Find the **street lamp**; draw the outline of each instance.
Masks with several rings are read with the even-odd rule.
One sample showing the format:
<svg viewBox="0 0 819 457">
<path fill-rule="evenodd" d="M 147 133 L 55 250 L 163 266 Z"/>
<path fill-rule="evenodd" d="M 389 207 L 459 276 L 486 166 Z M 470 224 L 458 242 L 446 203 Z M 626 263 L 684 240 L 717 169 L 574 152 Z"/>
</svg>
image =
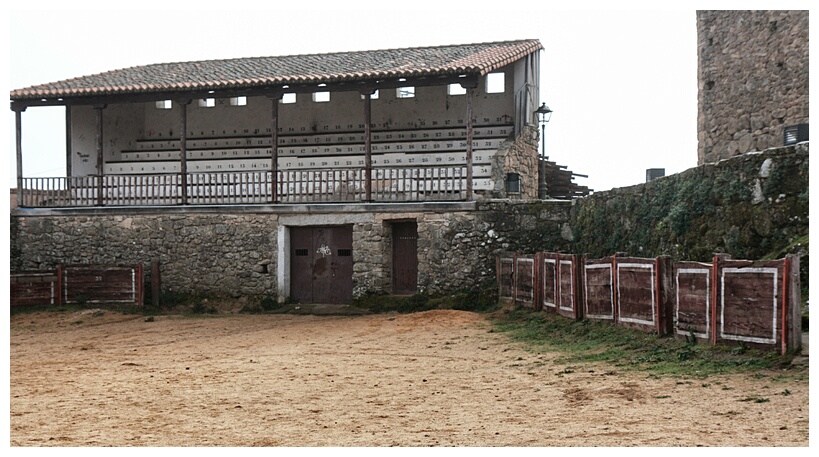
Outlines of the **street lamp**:
<svg viewBox="0 0 819 457">
<path fill-rule="evenodd" d="M 548 123 L 552 115 L 552 111 L 544 102 L 535 112 L 537 115 L 542 128 L 541 140 L 542 144 L 542 153 L 539 162 L 538 191 L 538 198 L 542 200 L 548 198 L 548 190 L 545 178 L 545 168 L 547 157 L 545 154 L 545 129 L 546 123 Z"/>
</svg>

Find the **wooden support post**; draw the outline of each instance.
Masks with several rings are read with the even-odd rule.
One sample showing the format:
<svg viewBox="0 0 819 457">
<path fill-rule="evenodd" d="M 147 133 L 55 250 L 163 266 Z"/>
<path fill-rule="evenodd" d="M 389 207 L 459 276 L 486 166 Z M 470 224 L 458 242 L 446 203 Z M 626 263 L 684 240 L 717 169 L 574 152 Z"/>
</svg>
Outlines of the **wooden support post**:
<svg viewBox="0 0 819 457">
<path fill-rule="evenodd" d="M 473 200 L 473 137 L 474 133 L 473 116 L 473 98 L 474 88 L 467 88 L 467 136 L 466 140 L 467 144 L 466 159 L 466 197 L 467 201 Z"/>
<path fill-rule="evenodd" d="M 572 265 L 574 276 L 574 282 L 573 287 L 575 292 L 573 297 L 575 308 L 574 312 L 576 320 L 582 320 L 584 315 L 583 310 L 583 302 L 584 298 L 583 289 L 583 275 L 585 274 L 585 270 L 582 256 L 574 254 L 572 257 Z"/>
<path fill-rule="evenodd" d="M 60 307 L 63 303 L 63 264 L 56 264 L 57 279 L 56 286 L 57 291 L 56 298 L 56 305 Z"/>
<path fill-rule="evenodd" d="M 543 281 L 542 277 L 543 273 L 542 268 L 542 252 L 535 252 L 533 255 L 533 309 L 536 311 L 543 311 L 543 302 L 542 298 L 543 292 Z"/>
<path fill-rule="evenodd" d="M 158 308 L 160 305 L 161 285 L 160 268 L 160 263 L 159 259 L 153 259 L 151 262 L 151 299 L 153 308 Z"/>
<path fill-rule="evenodd" d="M 618 252 L 612 258 L 612 313 L 613 323 L 617 326 L 619 319 L 618 320 L 619 309 L 618 284 L 618 277 L 617 262 Z"/>
<path fill-rule="evenodd" d="M 21 113 L 25 111 L 26 107 L 13 105 L 12 108 L 15 113 L 16 150 L 17 196 L 17 207 L 23 207 L 23 176 L 22 153 L 22 117 Z"/>
<path fill-rule="evenodd" d="M 72 127 L 71 106 L 67 105 L 65 108 L 65 115 L 66 151 L 66 177 L 70 178 L 73 174 L 72 143 Z M 70 191 L 68 184 L 65 190 Z M 71 182 L 69 178 L 68 183 Z"/>
<path fill-rule="evenodd" d="M 95 139 L 96 147 L 96 164 L 97 186 L 97 206 L 104 206 L 104 188 L 103 184 L 104 176 L 104 169 L 103 165 L 104 161 L 103 152 L 103 111 L 106 107 L 106 105 L 95 105 L 94 108 L 96 112 L 96 135 Z"/>
<path fill-rule="evenodd" d="M 372 121 L 371 106 L 371 96 L 375 91 L 372 89 L 365 89 L 360 92 L 364 97 L 364 115 L 365 127 L 364 131 L 365 153 L 365 202 L 372 202 L 372 156 L 371 125 Z"/>
<path fill-rule="evenodd" d="M 270 203 L 277 203 L 279 199 L 278 184 L 279 186 L 278 171 L 278 130 L 279 104 L 282 97 L 282 90 L 277 90 L 270 93 L 268 97 L 271 101 L 271 172 L 272 176 L 271 181 L 271 198 Z"/>
<path fill-rule="evenodd" d="M 718 254 L 713 257 L 711 273 L 712 280 L 711 295 L 710 324 L 709 332 L 711 333 L 710 342 L 713 346 L 717 344 L 717 311 L 719 300 L 719 274 L 721 266 L 720 265 L 722 259 L 721 255 Z"/>
<path fill-rule="evenodd" d="M 143 307 L 144 305 L 144 268 L 142 263 L 138 263 L 136 266 L 136 288 L 137 288 L 136 292 L 137 296 L 136 298 L 138 306 Z"/>
<path fill-rule="evenodd" d="M 801 311 L 801 289 L 800 266 L 800 257 L 796 255 L 790 254 L 786 256 L 786 261 L 789 265 L 788 270 L 788 311 L 787 319 L 789 324 L 788 341 L 788 350 L 796 351 L 800 351 L 802 346 Z"/>
<path fill-rule="evenodd" d="M 787 339 L 788 329 L 788 284 L 790 278 L 789 269 L 789 262 L 786 258 L 783 263 L 783 267 L 781 296 L 781 333 L 780 337 L 781 341 L 781 354 L 784 355 L 788 349 Z"/>
<path fill-rule="evenodd" d="M 512 279 L 512 291 L 513 305 L 516 306 L 518 305 L 517 295 L 518 297 L 517 291 L 518 275 L 517 264 L 518 256 L 519 252 L 517 250 L 513 255 L 512 270 L 513 274 Z"/>
<path fill-rule="evenodd" d="M 715 254 L 713 263 L 711 266 L 711 275 L 712 279 L 711 284 L 711 344 L 716 345 L 718 340 L 717 335 L 717 309 L 719 309 L 720 302 L 719 297 L 721 288 L 719 278 L 722 268 L 722 262 L 732 257 L 727 254 Z"/>
<path fill-rule="evenodd" d="M 655 286 L 655 301 L 657 304 L 657 331 L 660 336 L 673 333 L 673 322 L 671 318 L 673 314 L 673 293 L 674 287 L 672 262 L 670 256 L 660 256 L 655 259 L 655 275 L 656 279 Z"/>
<path fill-rule="evenodd" d="M 499 295 L 499 302 L 500 300 L 500 292 L 502 288 L 502 284 L 501 267 L 500 269 L 501 264 L 500 255 L 496 255 L 495 267 L 496 269 L 496 281 L 498 285 Z"/>
<path fill-rule="evenodd" d="M 469 201 L 473 200 L 473 136 L 474 138 L 473 107 L 474 91 L 478 86 L 478 76 L 473 76 L 465 78 L 459 82 L 460 86 L 466 90 L 466 96 L 467 108 L 466 112 L 467 124 L 467 132 L 466 171 L 466 199 Z"/>
<path fill-rule="evenodd" d="M 562 304 L 562 276 L 561 267 L 560 260 L 561 262 L 561 257 L 560 253 L 555 253 L 555 267 L 556 271 L 555 278 L 555 312 L 560 313 L 560 308 Z"/>
<path fill-rule="evenodd" d="M 180 163 L 181 183 L 182 205 L 188 205 L 188 183 L 187 160 L 187 135 L 187 107 L 191 100 L 189 99 L 182 99 L 177 101 L 180 107 L 179 121 L 180 125 Z"/>
</svg>

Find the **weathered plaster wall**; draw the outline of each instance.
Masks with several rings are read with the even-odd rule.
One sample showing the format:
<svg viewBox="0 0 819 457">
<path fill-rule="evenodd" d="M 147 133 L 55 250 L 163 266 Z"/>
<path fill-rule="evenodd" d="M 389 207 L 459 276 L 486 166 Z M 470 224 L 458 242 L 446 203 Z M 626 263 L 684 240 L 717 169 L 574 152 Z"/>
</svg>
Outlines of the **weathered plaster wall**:
<svg viewBox="0 0 819 457">
<path fill-rule="evenodd" d="M 577 252 L 599 257 L 621 252 L 636 256 L 670 255 L 678 260 L 710 261 L 714 253 L 725 252 L 738 259 L 759 259 L 779 253 L 808 234 L 809 192 L 809 144 L 772 149 L 759 153 L 747 154 L 694 168 L 640 185 L 597 193 L 577 201 L 573 210 L 571 224 Z"/>
<path fill-rule="evenodd" d="M 105 161 L 120 160 L 122 149 L 133 149 L 135 145 L 135 139 L 143 134 L 145 103 L 124 105 L 120 104 L 107 105 L 103 110 L 103 153 Z M 67 108 L 71 110 L 71 145 L 72 173 L 76 176 L 96 175 L 96 110 L 90 106 L 72 106 Z"/>
<path fill-rule="evenodd" d="M 809 122 L 809 62 L 808 11 L 697 11 L 698 49 L 698 164 L 709 163 L 739 154 L 783 145 L 783 127 Z"/>
<path fill-rule="evenodd" d="M 379 90 L 378 99 L 372 100 L 372 120 L 376 130 L 466 126 L 466 95 L 448 95 L 446 85 L 415 87 L 415 96 L 410 98 L 397 98 L 395 89 Z M 314 102 L 310 93 L 296 93 L 296 103 L 279 103 L 279 126 L 282 134 L 310 134 L 332 132 L 363 131 L 364 104 L 358 91 L 331 92 L 328 102 Z M 187 106 L 189 137 L 213 137 L 269 134 L 271 114 L 271 101 L 266 97 L 248 97 L 246 106 L 231 106 L 229 99 L 216 99 L 214 107 L 199 107 L 197 99 Z M 481 77 L 473 99 L 473 113 L 477 125 L 510 124 L 514 117 L 514 103 L 516 90 L 515 65 L 508 65 L 497 71 L 506 73 L 503 93 L 486 93 L 486 79 Z M 153 138 L 178 138 L 179 105 L 174 103 L 172 109 L 156 109 L 153 102 L 127 105 L 144 118 L 140 121 L 144 129 L 137 134 L 129 132 L 129 137 L 118 139 L 122 145 L 136 139 Z"/>
</svg>

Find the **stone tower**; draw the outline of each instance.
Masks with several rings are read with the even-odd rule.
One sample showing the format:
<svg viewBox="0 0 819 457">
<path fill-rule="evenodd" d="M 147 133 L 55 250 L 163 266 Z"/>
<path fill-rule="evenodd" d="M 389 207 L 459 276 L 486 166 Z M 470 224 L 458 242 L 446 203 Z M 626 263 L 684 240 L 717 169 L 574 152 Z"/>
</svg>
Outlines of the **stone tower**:
<svg viewBox="0 0 819 457">
<path fill-rule="evenodd" d="M 698 164 L 709 163 L 740 154 L 784 145 L 784 127 L 809 123 L 809 78 L 809 11 L 697 11 L 698 49 Z"/>
</svg>

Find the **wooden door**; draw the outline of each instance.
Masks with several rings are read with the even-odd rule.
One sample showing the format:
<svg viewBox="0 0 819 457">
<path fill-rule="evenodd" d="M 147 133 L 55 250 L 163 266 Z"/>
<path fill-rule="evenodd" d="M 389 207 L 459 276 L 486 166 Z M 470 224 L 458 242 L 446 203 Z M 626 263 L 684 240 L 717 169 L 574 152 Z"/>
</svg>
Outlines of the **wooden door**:
<svg viewBox="0 0 819 457">
<path fill-rule="evenodd" d="M 340 304 L 348 304 L 352 302 L 352 226 L 334 226 L 330 227 L 291 227 L 291 298 L 301 303 Z"/>
<path fill-rule="evenodd" d="M 392 254 L 392 260 L 393 294 L 415 294 L 417 291 L 418 269 L 417 254 L 417 240 L 418 238 L 416 222 L 401 222 L 392 224 L 392 243 L 393 247 Z"/>
</svg>

